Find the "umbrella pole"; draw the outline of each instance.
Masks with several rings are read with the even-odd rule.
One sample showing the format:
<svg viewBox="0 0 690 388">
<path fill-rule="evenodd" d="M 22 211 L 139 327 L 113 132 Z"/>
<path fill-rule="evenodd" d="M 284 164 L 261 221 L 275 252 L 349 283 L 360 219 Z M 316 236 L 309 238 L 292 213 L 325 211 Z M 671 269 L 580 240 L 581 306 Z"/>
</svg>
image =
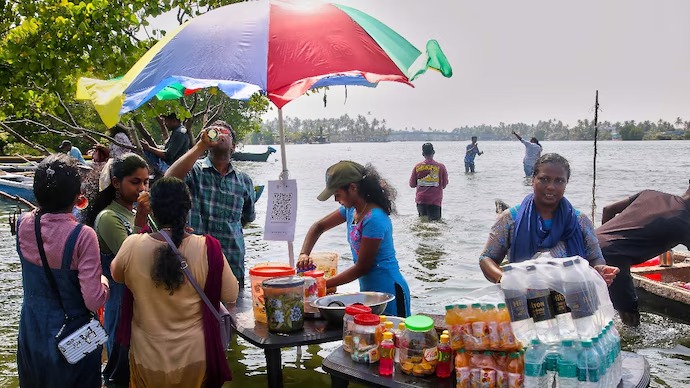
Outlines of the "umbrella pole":
<svg viewBox="0 0 690 388">
<path fill-rule="evenodd" d="M 284 129 L 282 109 L 280 107 L 278 110 L 278 121 L 280 140 L 282 171 L 280 175 L 280 179 L 287 180 L 289 176 L 286 159 Z M 295 267 L 294 256 L 294 252 L 293 241 L 287 241 L 288 247 L 289 264 L 291 267 Z"/>
</svg>

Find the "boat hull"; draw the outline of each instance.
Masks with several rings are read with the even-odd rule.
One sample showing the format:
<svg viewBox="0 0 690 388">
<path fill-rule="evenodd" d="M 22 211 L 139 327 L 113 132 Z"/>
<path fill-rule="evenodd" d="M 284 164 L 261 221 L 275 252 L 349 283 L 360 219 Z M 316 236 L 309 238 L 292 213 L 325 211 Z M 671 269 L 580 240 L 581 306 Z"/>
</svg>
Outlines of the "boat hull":
<svg viewBox="0 0 690 388">
<path fill-rule="evenodd" d="M 674 252 L 673 258 L 674 264 L 670 267 L 652 266 L 631 268 L 632 279 L 638 294 L 638 302 L 647 309 L 685 322 L 690 323 L 690 317 L 688 313 L 690 306 L 690 291 L 678 285 L 690 282 L 690 254 L 686 253 Z"/>
</svg>

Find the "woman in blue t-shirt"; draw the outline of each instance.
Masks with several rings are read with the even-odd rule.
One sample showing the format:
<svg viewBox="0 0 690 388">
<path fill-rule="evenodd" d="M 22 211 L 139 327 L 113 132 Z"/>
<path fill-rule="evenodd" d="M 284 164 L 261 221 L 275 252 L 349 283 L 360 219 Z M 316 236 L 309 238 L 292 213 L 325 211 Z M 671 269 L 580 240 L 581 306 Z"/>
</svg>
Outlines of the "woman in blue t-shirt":
<svg viewBox="0 0 690 388">
<path fill-rule="evenodd" d="M 327 288 L 335 287 L 359 279 L 360 291 L 375 291 L 389 293 L 396 296 L 397 300 L 388 304 L 383 314 L 401 316 L 405 317 L 410 315 L 410 293 L 407 283 L 400 272 L 392 238 L 392 224 L 389 216 L 394 210 L 395 191 L 386 181 L 382 179 L 372 165 L 363 166 L 351 161 L 342 161 L 328 168 L 326 174 L 326 187 L 317 198 L 322 202 L 333 196 L 342 206 L 312 225 L 306 235 L 300 254 L 297 266 L 302 269 L 310 267 L 312 262 L 309 256 L 315 244 L 322 233 L 344 223 L 347 225 L 348 238 L 355 265 L 332 278 L 327 280 Z"/>
</svg>

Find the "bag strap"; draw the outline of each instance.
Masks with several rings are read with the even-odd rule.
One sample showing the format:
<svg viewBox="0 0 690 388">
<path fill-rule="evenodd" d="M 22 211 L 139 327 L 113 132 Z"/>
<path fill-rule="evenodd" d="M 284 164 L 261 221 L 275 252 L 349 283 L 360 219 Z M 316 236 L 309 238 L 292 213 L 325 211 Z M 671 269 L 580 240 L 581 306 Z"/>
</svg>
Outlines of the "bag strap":
<svg viewBox="0 0 690 388">
<path fill-rule="evenodd" d="M 67 311 L 64 306 L 57 284 L 51 269 L 50 268 L 46 256 L 43 244 L 41 233 L 41 226 L 40 224 L 41 216 L 40 212 L 37 212 L 35 218 L 35 231 L 38 248 L 42 263 L 43 268 L 49 283 L 51 287 L 57 296 L 58 297 L 58 301 L 65 315 L 65 319 L 68 319 Z"/>
<path fill-rule="evenodd" d="M 161 236 L 165 239 L 168 244 L 172 249 L 174 253 L 180 262 L 181 268 L 186 276 L 201 298 L 207 306 L 218 321 L 221 323 L 222 319 L 216 307 L 214 307 L 189 270 L 186 262 L 181 254 L 175 245 L 167 234 L 164 230 L 160 230 L 159 232 Z"/>
</svg>

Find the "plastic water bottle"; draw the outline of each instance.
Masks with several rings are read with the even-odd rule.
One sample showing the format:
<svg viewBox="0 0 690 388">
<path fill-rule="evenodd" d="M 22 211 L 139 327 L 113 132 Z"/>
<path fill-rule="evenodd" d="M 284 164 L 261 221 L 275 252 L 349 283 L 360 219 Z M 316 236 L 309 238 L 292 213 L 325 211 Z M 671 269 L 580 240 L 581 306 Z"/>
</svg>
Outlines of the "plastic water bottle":
<svg viewBox="0 0 690 388">
<path fill-rule="evenodd" d="M 503 276 L 500 284 L 504 292 L 507 308 L 510 316 L 513 335 L 523 344 L 529 344 L 531 339 L 536 338 L 536 333 L 533 319 L 530 317 L 527 306 L 527 298 L 524 269 L 508 265 L 503 268 Z"/>
<path fill-rule="evenodd" d="M 600 386 L 605 387 L 609 387 L 612 380 L 610 373 L 610 367 L 608 353 L 604 346 L 601 340 L 601 335 L 592 338 L 592 348 L 596 350 L 598 354 L 601 361 L 600 366 Z"/>
<path fill-rule="evenodd" d="M 589 339 L 599 334 L 599 325 L 596 316 L 596 304 L 594 300 L 588 283 L 586 279 L 587 275 L 580 271 L 578 267 L 573 260 L 568 260 L 563 263 L 563 285 L 567 304 L 571 309 L 571 315 L 576 329 L 580 339 Z"/>
<path fill-rule="evenodd" d="M 565 340 L 561 341 L 560 356 L 558 364 L 557 387 L 561 388 L 578 388 L 578 370 L 577 366 L 578 358 L 578 352 L 574 345 L 572 340 Z"/>
<path fill-rule="evenodd" d="M 559 331 L 555 317 L 553 306 L 551 302 L 549 286 L 544 278 L 539 275 L 534 265 L 529 265 L 526 267 L 527 275 L 527 301 L 529 314 L 534 321 L 538 338 L 543 342 L 547 344 L 555 343 L 559 341 Z"/>
<path fill-rule="evenodd" d="M 561 340 L 566 339 L 577 339 L 578 337 L 577 332 L 572 319 L 571 310 L 567 305 L 565 296 L 557 290 L 564 290 L 561 270 L 562 266 L 555 262 L 549 261 L 545 269 L 549 278 L 551 279 L 551 291 L 550 296 L 554 311 Z"/>
<path fill-rule="evenodd" d="M 578 369 L 578 386 L 581 388 L 600 388 L 600 375 L 601 361 L 599 356 L 590 340 L 581 341 L 582 349 L 578 356 L 578 361 L 577 365 Z"/>
<path fill-rule="evenodd" d="M 524 359 L 525 381 L 524 379 L 525 388 L 546 388 L 548 387 L 546 378 L 544 365 L 546 348 L 539 339 L 532 339 L 530 345 L 525 352 Z"/>
<path fill-rule="evenodd" d="M 548 387 L 552 387 L 554 381 L 556 381 L 556 377 L 558 372 L 558 367 L 560 356 L 560 345 L 553 344 L 551 345 L 546 345 L 545 357 L 544 368 L 545 368 L 546 382 Z"/>
<path fill-rule="evenodd" d="M 604 330 L 604 337 L 607 343 L 612 354 L 613 362 L 612 373 L 614 385 L 618 386 L 617 385 L 620 381 L 622 377 L 622 361 L 620 355 L 620 338 L 619 338 L 615 327 L 612 320 L 610 321 Z"/>
</svg>

